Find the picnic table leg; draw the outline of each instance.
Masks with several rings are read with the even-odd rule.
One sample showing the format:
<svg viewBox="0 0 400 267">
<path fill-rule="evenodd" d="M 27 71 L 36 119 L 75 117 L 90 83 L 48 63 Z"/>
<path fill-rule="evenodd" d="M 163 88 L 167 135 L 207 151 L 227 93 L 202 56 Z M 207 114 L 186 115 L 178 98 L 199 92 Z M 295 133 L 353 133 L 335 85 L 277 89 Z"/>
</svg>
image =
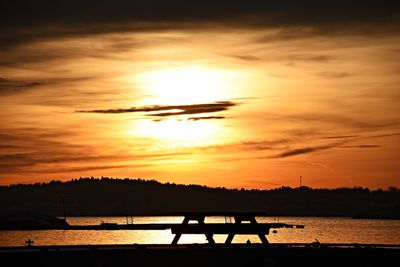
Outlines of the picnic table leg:
<svg viewBox="0 0 400 267">
<path fill-rule="evenodd" d="M 230 245 L 232 242 L 234 238 L 235 234 L 229 234 L 225 242 L 226 245 Z M 234 216 L 235 222 L 236 226 L 237 225 L 241 224 L 242 220 L 240 217 L 236 216 Z"/>
<path fill-rule="evenodd" d="M 207 240 L 210 244 L 214 245 L 216 244 L 213 238 L 213 234 L 209 233 L 206 233 L 205 235 Z M 198 219 L 198 223 L 201 225 L 205 225 L 204 220 L 205 220 L 205 216 L 200 217 Z"/>
<path fill-rule="evenodd" d="M 267 239 L 264 234 L 260 233 L 258 235 L 260 239 L 261 240 L 263 245 L 267 246 L 269 245 L 269 241 Z"/>
<path fill-rule="evenodd" d="M 235 235 L 236 234 L 229 234 L 225 242 L 226 245 L 230 245 Z"/>
<path fill-rule="evenodd" d="M 172 245 L 177 245 L 178 242 L 182 234 L 183 233 L 176 233 L 174 238 L 172 242 Z M 189 221 L 189 218 L 185 216 L 184 221 L 183 219 L 182 225 L 187 225 Z"/>
<path fill-rule="evenodd" d="M 268 246 L 269 244 L 269 242 L 263 233 L 258 233 L 258 235 L 263 245 Z M 252 217 L 248 220 L 252 223 L 250 224 L 256 225 L 258 224 L 255 218 L 256 217 Z"/>
</svg>

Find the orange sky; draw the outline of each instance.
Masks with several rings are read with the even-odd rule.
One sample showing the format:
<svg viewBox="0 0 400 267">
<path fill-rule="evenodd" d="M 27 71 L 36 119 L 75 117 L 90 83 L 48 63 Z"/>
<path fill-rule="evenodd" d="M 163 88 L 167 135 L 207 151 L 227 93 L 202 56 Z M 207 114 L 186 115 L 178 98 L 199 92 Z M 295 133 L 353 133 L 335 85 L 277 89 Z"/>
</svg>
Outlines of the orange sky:
<svg viewBox="0 0 400 267">
<path fill-rule="evenodd" d="M 0 127 L 0 184 L 41 182 L 56 179 L 65 180 L 82 176 L 139 177 L 169 182 L 238 188 L 270 188 L 284 186 L 298 186 L 298 176 L 303 175 L 303 184 L 312 187 L 354 187 L 384 188 L 400 185 L 400 113 L 399 104 L 400 38 L 396 30 L 387 32 L 354 30 L 347 32 L 321 32 L 311 26 L 293 28 L 271 25 L 267 27 L 239 27 L 221 24 L 217 26 L 204 23 L 200 26 L 156 28 L 144 30 L 105 31 L 41 36 L 10 45 L 4 43 L 0 59 L 0 94 L 1 100 Z"/>
</svg>

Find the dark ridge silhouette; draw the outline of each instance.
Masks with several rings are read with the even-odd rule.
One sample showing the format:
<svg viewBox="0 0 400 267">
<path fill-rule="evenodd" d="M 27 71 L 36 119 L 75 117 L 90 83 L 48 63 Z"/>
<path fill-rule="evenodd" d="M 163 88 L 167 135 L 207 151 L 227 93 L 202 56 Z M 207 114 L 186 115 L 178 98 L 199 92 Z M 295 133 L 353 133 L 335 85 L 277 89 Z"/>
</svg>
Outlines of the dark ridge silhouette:
<svg viewBox="0 0 400 267">
<path fill-rule="evenodd" d="M 273 216 L 338 216 L 364 218 L 385 218 L 400 219 L 400 190 L 395 187 L 384 190 L 380 189 L 372 191 L 366 188 L 313 189 L 305 186 L 298 188 L 282 187 L 269 190 L 251 190 L 239 189 L 213 188 L 197 185 L 181 185 L 173 183 L 167 183 L 163 184 L 155 180 L 102 178 L 96 179 L 92 177 L 75 179 L 67 182 L 53 181 L 48 183 L 20 184 L 0 187 L 0 214 L 12 212 L 25 212 L 47 214 L 60 217 L 64 216 L 64 202 L 67 216 L 114 216 L 137 215 L 164 215 L 179 212 L 265 212 Z"/>
</svg>

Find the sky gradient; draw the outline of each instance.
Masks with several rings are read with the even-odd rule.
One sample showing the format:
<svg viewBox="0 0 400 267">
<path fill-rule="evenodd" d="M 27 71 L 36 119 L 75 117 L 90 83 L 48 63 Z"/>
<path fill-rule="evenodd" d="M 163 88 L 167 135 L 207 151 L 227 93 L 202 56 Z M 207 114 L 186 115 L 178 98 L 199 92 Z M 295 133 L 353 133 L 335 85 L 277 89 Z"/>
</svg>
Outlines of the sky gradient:
<svg viewBox="0 0 400 267">
<path fill-rule="evenodd" d="M 319 1 L 315 0 L 247 1 L 122 1 L 14 1 L 0 2 L 0 184 L 41 182 L 56 179 L 64 180 L 84 176 L 139 177 L 171 182 L 237 188 L 267 188 L 299 185 L 299 175 L 303 176 L 303 184 L 313 187 L 363 186 L 375 189 L 400 185 L 400 11 L 398 1 Z"/>
</svg>

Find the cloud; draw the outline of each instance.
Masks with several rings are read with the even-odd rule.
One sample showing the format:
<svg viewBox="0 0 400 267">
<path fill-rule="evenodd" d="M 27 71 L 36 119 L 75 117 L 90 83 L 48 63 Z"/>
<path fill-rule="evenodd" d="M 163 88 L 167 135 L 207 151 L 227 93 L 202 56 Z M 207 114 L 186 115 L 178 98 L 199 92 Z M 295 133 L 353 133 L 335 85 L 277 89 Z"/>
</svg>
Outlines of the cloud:
<svg viewBox="0 0 400 267">
<path fill-rule="evenodd" d="M 326 1 L 318 0 L 289 0 L 239 1 L 225 0 L 213 1 L 209 0 L 199 1 L 172 0 L 168 1 L 160 0 L 139 0 L 135 1 L 125 0 L 107 0 L 103 1 L 89 0 L 84 1 L 76 0 L 37 0 L 34 4 L 28 0 L 17 0 L 13 1 L 2 1 L 0 5 L 0 44 L 4 46 L 12 46 L 41 38 L 126 31 L 136 31 L 184 28 L 194 28 L 202 25 L 208 27 L 215 26 L 234 28 L 275 28 L 312 29 L 325 34 L 340 33 L 398 31 L 400 16 L 398 10 L 398 0 L 355 0 L 351 1 L 345 0 Z"/>
<path fill-rule="evenodd" d="M 53 85 L 65 83 L 73 83 L 88 80 L 93 78 L 91 77 L 78 77 L 64 78 L 42 79 L 34 79 L 28 80 L 18 79 L 20 80 L 14 79 L 8 79 L 0 77 L 0 94 L 15 94 L 24 92 L 27 90 L 42 86 L 49 85 Z"/>
<path fill-rule="evenodd" d="M 54 164 L 59 164 L 70 163 L 79 164 L 91 162 L 101 162 L 116 161 L 120 160 L 124 161 L 131 160 L 166 159 L 177 156 L 186 154 L 182 152 L 160 153 L 146 153 L 137 155 L 126 153 L 113 154 L 107 155 L 99 153 L 92 153 L 84 146 L 81 147 L 79 155 L 73 145 L 59 143 L 61 147 L 51 147 L 36 149 L 33 147 L 29 148 L 35 150 L 30 153 L 26 153 L 0 154 L 0 163 L 1 161 L 0 169 L 5 169 L 17 167 L 31 167 L 44 164 L 47 166 Z M 68 147 L 73 147 L 69 151 Z"/>
<path fill-rule="evenodd" d="M 286 151 L 274 156 L 270 157 L 271 158 L 284 158 L 294 156 L 311 153 L 318 151 L 325 150 L 332 148 L 338 147 L 340 145 L 338 144 L 332 144 L 328 145 L 324 145 L 312 147 L 306 147 L 289 150 Z"/>
<path fill-rule="evenodd" d="M 238 104 L 230 101 L 220 101 L 218 102 L 209 103 L 203 104 L 181 105 L 159 105 L 138 107 L 134 107 L 123 109 L 108 109 L 86 110 L 79 110 L 75 112 L 86 113 L 113 114 L 130 113 L 151 113 L 147 116 L 155 116 L 162 117 L 182 115 L 200 114 L 207 113 L 211 113 L 223 111 L 227 110 L 232 107 Z M 161 112 L 163 111 L 169 111 L 167 112 Z"/>
<path fill-rule="evenodd" d="M 321 139 L 340 139 L 355 138 L 359 136 L 360 135 L 340 135 L 336 136 L 332 136 L 324 137 Z"/>
<path fill-rule="evenodd" d="M 148 116 L 156 116 L 165 117 L 169 116 L 186 115 L 198 114 L 207 113 L 211 113 L 223 111 L 227 110 L 227 108 L 222 106 L 220 108 L 219 106 L 213 107 L 208 107 L 204 106 L 206 107 L 197 108 L 191 109 L 193 108 L 186 109 L 186 108 L 181 110 L 183 111 L 171 112 L 167 112 L 151 114 L 148 114 Z"/>
<path fill-rule="evenodd" d="M 367 145 L 351 145 L 341 146 L 338 148 L 380 148 L 384 146 L 379 145 L 371 145 L 365 144 Z"/>
<path fill-rule="evenodd" d="M 282 145 L 292 144 L 296 140 L 288 138 L 279 138 L 277 139 L 264 140 L 250 141 L 246 141 L 229 143 L 223 144 L 211 145 L 191 148 L 191 150 L 196 150 L 204 152 L 213 152 L 211 153 L 217 152 L 226 153 L 234 155 L 241 152 L 249 152 L 258 151 L 260 152 L 269 150 L 273 150 L 277 149 Z"/>
<path fill-rule="evenodd" d="M 25 158 L 30 154 L 25 151 L 45 151 L 49 153 L 54 152 L 55 150 L 64 151 L 62 150 L 69 151 L 81 150 L 85 147 L 78 145 L 69 144 L 58 140 L 74 136 L 69 130 L 61 130 L 59 131 L 47 129 L 40 129 L 32 127 L 20 128 L 9 128 L 5 127 L 0 130 L 0 147 L 4 148 L 2 155 L 3 159 L 9 158 L 7 159 Z"/>
<path fill-rule="evenodd" d="M 143 164 L 151 165 L 153 161 L 157 161 L 167 160 L 179 156 L 187 155 L 190 152 L 178 151 L 173 151 L 145 152 L 135 153 L 128 151 L 108 152 L 94 148 L 89 145 L 84 145 L 76 144 L 72 141 L 66 141 L 67 137 L 74 137 L 73 133 L 67 130 L 59 131 L 55 131 L 50 129 L 30 128 L 25 128 L 15 129 L 5 128 L 0 130 L 0 148 L 2 148 L 0 155 L 0 178 L 8 174 L 23 173 L 58 173 L 91 170 L 111 169 L 112 168 L 139 167 Z"/>
<path fill-rule="evenodd" d="M 320 63 L 324 63 L 333 60 L 333 57 L 329 55 L 323 55 L 305 54 L 294 54 L 296 55 L 291 55 L 284 58 L 282 58 L 291 62 L 296 61 L 313 62 Z"/>
<path fill-rule="evenodd" d="M 316 73 L 316 75 L 324 78 L 331 79 L 339 79 L 349 77 L 351 74 L 347 72 L 339 72 L 331 71 L 329 72 L 320 72 Z"/>
<path fill-rule="evenodd" d="M 112 165 L 102 166 L 96 165 L 92 166 L 72 167 L 63 167 L 49 168 L 37 170 L 28 170 L 24 172 L 31 173 L 66 173 L 91 171 L 104 170 L 112 169 L 127 168 L 141 167 L 148 166 L 147 164 L 136 164 L 134 165 Z"/>
<path fill-rule="evenodd" d="M 190 117 L 186 120 L 191 121 L 205 120 L 216 119 L 224 119 L 227 117 L 221 116 L 204 116 L 202 117 Z"/>
<path fill-rule="evenodd" d="M 0 144 L 0 149 L 4 150 L 11 149 L 18 149 L 22 148 L 22 147 L 18 145 L 14 145 Z"/>
<path fill-rule="evenodd" d="M 242 61 L 251 62 L 261 61 L 262 59 L 263 58 L 252 55 L 227 55 L 233 58 L 235 58 Z"/>
<path fill-rule="evenodd" d="M 103 155 L 101 156 L 95 156 L 87 154 L 83 155 L 77 155 L 70 151 L 63 152 L 58 150 L 56 154 L 50 156 L 46 155 L 46 151 L 37 151 L 33 153 L 28 153 L 6 154 L 0 155 L 0 161 L 5 162 L 12 164 L 17 163 L 20 167 L 22 163 L 27 166 L 31 166 L 39 164 L 47 164 L 71 162 L 84 162 L 97 161 L 108 160 L 125 159 L 129 157 L 125 156 L 114 156 L 116 155 L 108 156 Z"/>
<path fill-rule="evenodd" d="M 266 114 L 263 116 L 268 116 L 272 119 L 276 119 L 288 121 L 304 121 L 308 123 L 311 122 L 316 122 L 328 124 L 335 124 L 355 130 L 363 130 L 364 132 L 370 130 L 381 130 L 390 127 L 396 127 L 400 125 L 400 120 L 397 118 L 373 119 L 375 118 L 366 119 L 355 115 L 351 113 L 342 114 L 336 112 L 333 108 L 333 111 L 328 111 L 312 112 L 292 114 L 285 114 L 281 115 L 273 114 Z"/>
<path fill-rule="evenodd" d="M 400 132 L 398 133 L 396 133 L 382 134 L 370 136 L 370 138 L 374 138 L 389 137 L 396 136 L 400 136 Z"/>
<path fill-rule="evenodd" d="M 21 81 L 5 79 L 0 77 L 0 93 L 3 94 L 9 94 L 21 92 L 26 90 L 32 88 L 48 84 L 47 82 L 39 81 Z"/>
</svg>

